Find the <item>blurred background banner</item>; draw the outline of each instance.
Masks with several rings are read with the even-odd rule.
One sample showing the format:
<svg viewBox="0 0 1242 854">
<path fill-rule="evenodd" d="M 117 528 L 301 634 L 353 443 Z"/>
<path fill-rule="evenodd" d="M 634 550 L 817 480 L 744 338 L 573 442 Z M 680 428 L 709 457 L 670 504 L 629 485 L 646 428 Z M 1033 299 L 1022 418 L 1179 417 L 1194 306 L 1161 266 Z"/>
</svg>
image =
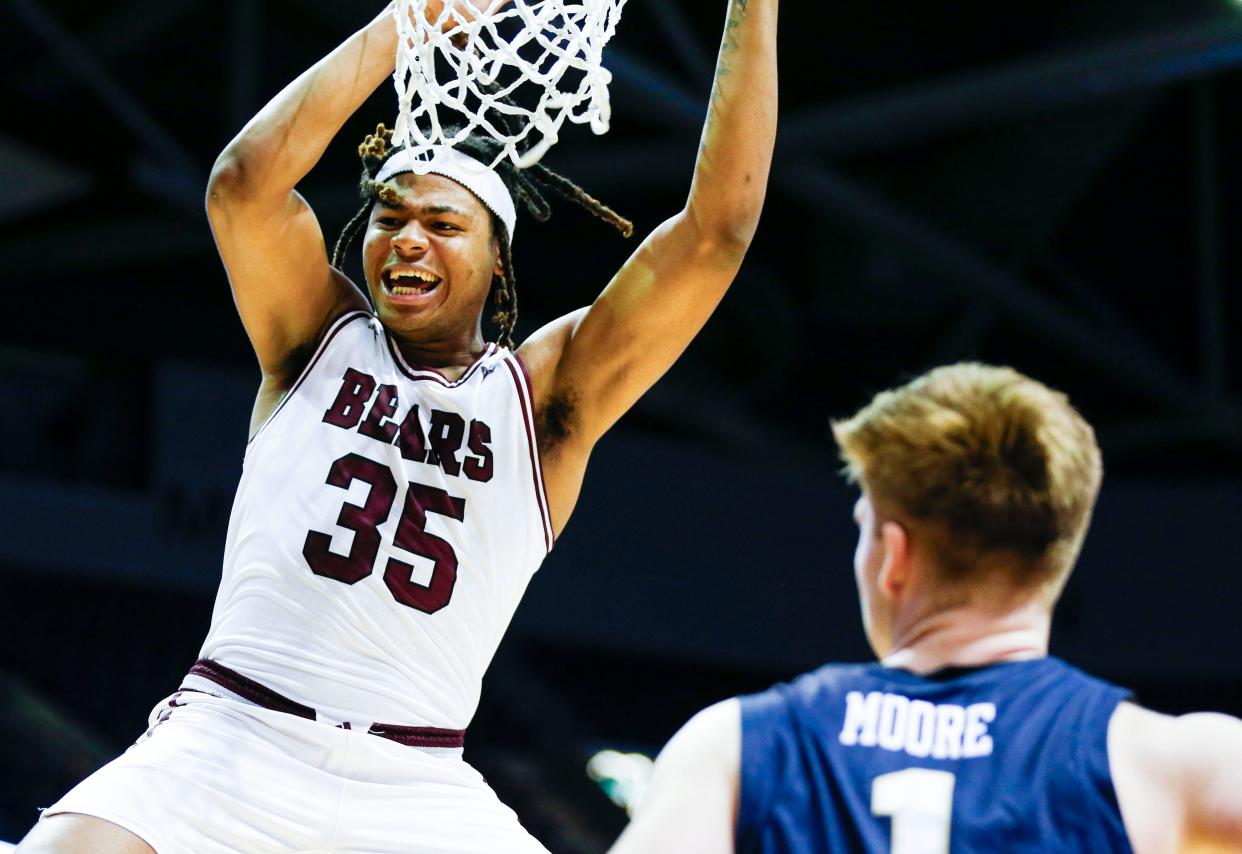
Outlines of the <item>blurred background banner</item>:
<svg viewBox="0 0 1242 854">
<path fill-rule="evenodd" d="M 1082 560 L 1059 609 L 1053 651 L 1096 673 L 1131 686 L 1156 709 L 1242 711 L 1242 574 L 1234 530 L 1242 508 L 1242 166 L 1230 153 L 1242 150 L 1242 4 L 1225 0 L 1052 0 L 940 7 L 904 0 L 880 6 L 786 3 L 782 13 L 781 131 L 767 204 L 755 245 L 724 304 L 681 361 L 598 447 L 576 515 L 535 580 L 489 675 L 466 755 L 554 852 L 603 851 L 626 818 L 586 774 L 587 759 L 603 748 L 653 753 L 695 709 L 731 694 L 760 689 L 829 659 L 866 660 L 852 577 L 851 490 L 840 480 L 826 422 L 929 366 L 968 358 L 1009 364 L 1065 391 L 1100 432 L 1106 481 Z M 11 309 L 0 344 L 0 716 L 0 839 L 19 838 L 44 806 L 143 732 L 148 709 L 178 685 L 207 629 L 258 374 L 203 215 L 204 181 L 216 153 L 268 98 L 378 10 L 319 0 L 116 0 L 0 0 L 0 285 Z M 614 74 L 611 134 L 567 133 L 546 160 L 648 231 L 681 206 L 687 191 L 726 4 L 701 0 L 633 0 L 605 59 Z M 515 243 L 524 333 L 591 300 L 634 247 L 568 205 Z M 303 187 L 330 241 L 356 208 L 357 142 L 396 108 L 388 85 L 349 124 Z"/>
</svg>

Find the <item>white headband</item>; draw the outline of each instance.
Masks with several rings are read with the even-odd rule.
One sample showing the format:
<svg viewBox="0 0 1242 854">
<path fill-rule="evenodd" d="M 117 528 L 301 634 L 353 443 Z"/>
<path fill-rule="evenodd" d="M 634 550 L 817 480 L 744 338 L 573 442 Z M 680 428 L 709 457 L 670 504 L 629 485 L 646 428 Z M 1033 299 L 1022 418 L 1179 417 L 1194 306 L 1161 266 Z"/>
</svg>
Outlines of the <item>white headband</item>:
<svg viewBox="0 0 1242 854">
<path fill-rule="evenodd" d="M 504 223 L 511 244 L 513 239 L 516 221 L 516 211 L 511 195 L 499 175 L 485 164 L 449 146 L 436 146 L 431 150 L 430 157 L 416 155 L 408 149 L 400 149 L 383 164 L 375 179 L 381 183 L 398 174 L 410 172 L 421 174 L 434 173 L 455 181 L 471 191 L 484 205 Z"/>
</svg>

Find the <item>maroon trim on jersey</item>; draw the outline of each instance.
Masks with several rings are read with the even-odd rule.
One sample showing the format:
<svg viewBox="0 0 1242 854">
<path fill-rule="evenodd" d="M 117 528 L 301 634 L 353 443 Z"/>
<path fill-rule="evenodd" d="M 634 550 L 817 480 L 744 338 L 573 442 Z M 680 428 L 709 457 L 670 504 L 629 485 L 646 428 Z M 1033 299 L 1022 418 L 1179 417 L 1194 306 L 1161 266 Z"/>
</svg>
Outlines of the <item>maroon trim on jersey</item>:
<svg viewBox="0 0 1242 854">
<path fill-rule="evenodd" d="M 323 337 L 314 354 L 295 382 L 290 388 L 277 407 L 248 441 L 247 445 L 253 443 L 258 437 L 275 418 L 293 396 L 300 386 L 308 377 L 312 369 L 326 351 L 327 347 L 335 336 L 349 323 L 359 318 L 371 319 L 373 316 L 367 312 L 359 310 L 353 310 L 344 314 L 333 323 Z"/>
<path fill-rule="evenodd" d="M 203 678 L 260 707 L 311 720 L 318 720 L 314 709 L 296 702 L 249 678 L 217 662 L 207 659 L 199 659 L 190 669 L 189 674 Z M 437 748 L 460 748 L 464 746 L 465 731 L 431 727 L 415 727 L 391 724 L 372 723 L 367 733 L 407 746 Z M 349 721 L 336 726 L 348 730 L 352 729 Z M 196 689 L 182 687 L 178 691 L 195 691 Z"/>
<path fill-rule="evenodd" d="M 423 747 L 463 748 L 465 731 L 428 727 L 415 727 L 381 724 L 371 724 L 368 733 L 408 746 Z"/>
<path fill-rule="evenodd" d="M 538 495 L 541 511 L 545 521 L 551 542 L 549 549 L 555 545 L 555 534 L 551 519 L 550 508 L 548 504 L 546 482 L 542 466 L 542 458 L 538 447 L 534 409 L 534 399 L 533 386 L 527 365 L 518 353 L 514 352 L 513 356 L 521 370 L 527 394 L 531 402 L 530 435 L 535 457 L 538 464 L 534 466 L 538 474 Z"/>
<path fill-rule="evenodd" d="M 411 365 L 405 358 L 391 336 L 386 336 L 389 348 L 393 355 L 399 370 L 408 378 L 415 381 L 433 381 L 442 386 L 451 388 L 461 385 L 478 369 L 485 359 L 495 351 L 496 347 L 494 343 L 489 342 L 474 363 L 455 381 L 449 381 L 440 370 L 432 367 Z"/>
<path fill-rule="evenodd" d="M 317 719 L 314 709 L 296 702 L 249 678 L 223 665 L 208 659 L 200 659 L 190 668 L 189 675 L 198 676 L 208 680 L 258 706 L 312 720 Z"/>
<path fill-rule="evenodd" d="M 523 424 L 527 436 L 531 462 L 533 487 L 542 522 L 546 550 L 550 552 L 555 543 L 555 539 L 549 510 L 546 501 L 546 494 L 535 430 L 533 411 L 534 400 L 532 387 L 527 369 L 523 361 L 514 353 L 513 360 L 505 359 L 505 364 L 514 382 L 523 417 Z M 512 365 L 515 360 L 521 371 L 521 377 Z M 532 403 L 527 406 L 527 395 Z"/>
</svg>

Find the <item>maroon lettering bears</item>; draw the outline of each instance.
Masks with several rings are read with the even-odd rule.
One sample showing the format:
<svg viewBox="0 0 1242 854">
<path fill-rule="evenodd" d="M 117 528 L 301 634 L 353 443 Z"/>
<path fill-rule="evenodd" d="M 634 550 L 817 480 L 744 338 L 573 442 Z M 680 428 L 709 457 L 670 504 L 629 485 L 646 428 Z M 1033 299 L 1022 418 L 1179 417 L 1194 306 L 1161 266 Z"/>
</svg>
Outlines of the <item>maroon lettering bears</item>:
<svg viewBox="0 0 1242 854">
<path fill-rule="evenodd" d="M 471 420 L 468 429 L 461 414 L 432 409 L 425 428 L 418 404 L 411 406 L 402 419 L 397 420 L 397 387 L 390 385 L 380 385 L 368 374 L 349 367 L 345 373 L 336 399 L 323 416 L 324 422 L 346 430 L 352 430 L 381 442 L 398 445 L 404 459 L 439 467 L 447 474 L 454 476 L 462 474 L 473 481 L 486 482 L 493 477 L 493 455 L 490 447 L 491 429 L 483 421 Z"/>
</svg>

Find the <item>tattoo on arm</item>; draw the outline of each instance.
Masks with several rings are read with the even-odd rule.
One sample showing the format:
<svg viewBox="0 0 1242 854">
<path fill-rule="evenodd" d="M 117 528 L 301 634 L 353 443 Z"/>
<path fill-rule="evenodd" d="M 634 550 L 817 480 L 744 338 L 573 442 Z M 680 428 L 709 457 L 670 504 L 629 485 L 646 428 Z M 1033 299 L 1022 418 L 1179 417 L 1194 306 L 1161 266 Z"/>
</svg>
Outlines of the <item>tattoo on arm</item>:
<svg viewBox="0 0 1242 854">
<path fill-rule="evenodd" d="M 719 103 L 724 98 L 723 81 L 731 72 L 730 64 L 731 56 L 740 46 L 736 32 L 746 15 L 749 0 L 733 0 L 730 5 L 716 67 L 704 129 L 700 140 L 699 153 L 703 154 L 709 143 L 714 124 Z"/>
</svg>

